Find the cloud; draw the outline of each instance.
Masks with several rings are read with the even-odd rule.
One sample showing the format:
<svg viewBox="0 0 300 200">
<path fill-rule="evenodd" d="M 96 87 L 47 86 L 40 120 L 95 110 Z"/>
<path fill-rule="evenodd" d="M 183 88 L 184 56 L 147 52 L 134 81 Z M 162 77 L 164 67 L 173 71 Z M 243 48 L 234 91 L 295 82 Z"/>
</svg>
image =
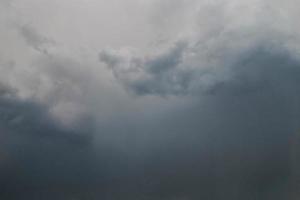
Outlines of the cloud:
<svg viewBox="0 0 300 200">
<path fill-rule="evenodd" d="M 1 187 L 0 198 L 7 199 L 36 198 L 36 196 L 53 193 L 54 198 L 70 198 L 73 196 L 67 190 L 73 191 L 78 189 L 77 196 L 87 188 L 95 186 L 103 175 L 101 170 L 96 169 L 99 167 L 96 155 L 93 151 L 92 139 L 94 132 L 88 118 L 86 124 L 82 123 L 76 127 L 65 127 L 50 113 L 48 107 L 37 102 L 19 99 L 14 91 L 6 87 L 6 91 L 1 93 L 0 100 L 0 152 L 0 183 Z"/>
<path fill-rule="evenodd" d="M 166 97 L 170 104 L 172 98 L 184 98 L 188 105 L 173 109 L 146 122 L 142 118 L 132 120 L 133 132 L 146 133 L 142 144 L 150 149 L 142 156 L 147 164 L 143 172 L 143 179 L 147 180 L 153 190 L 152 198 L 173 199 L 179 198 L 194 199 L 292 199 L 297 198 L 297 189 L 295 167 L 299 165 L 296 158 L 299 152 L 290 141 L 297 140 L 299 127 L 300 112 L 298 104 L 300 98 L 299 83 L 300 62 L 299 50 L 293 43 L 299 40 L 299 32 L 277 24 L 295 16 L 287 15 L 285 19 L 281 16 L 278 5 L 265 1 L 260 1 L 248 3 L 232 1 L 202 8 L 188 20 L 188 30 L 181 30 L 184 35 L 176 39 L 176 32 L 172 32 L 170 40 L 151 49 L 149 54 L 138 49 L 130 47 L 113 50 L 102 50 L 99 55 L 100 62 L 105 63 L 118 83 L 136 98 Z M 181 24 L 180 28 L 187 28 Z"/>
<path fill-rule="evenodd" d="M 228 46 L 231 52 L 236 52 L 236 54 L 229 53 L 228 56 L 226 52 L 219 55 L 219 49 L 215 49 L 211 52 L 204 52 L 198 47 L 188 47 L 188 45 L 177 44 L 157 56 L 146 56 L 138 57 L 130 54 L 125 56 L 120 53 L 116 52 L 103 51 L 100 55 L 100 61 L 104 62 L 112 71 L 116 79 L 126 88 L 138 95 L 192 95 L 211 94 L 216 92 L 231 93 L 245 92 L 266 87 L 273 81 L 272 72 L 279 68 L 285 71 L 297 71 L 299 67 L 299 58 L 284 47 L 272 44 L 268 41 L 254 41 L 255 43 L 243 48 L 232 47 Z M 210 59 L 207 54 L 212 54 Z M 203 58 L 203 54 L 207 56 Z"/>
<path fill-rule="evenodd" d="M 266 53 L 273 54 L 277 54 L 277 51 L 284 51 L 292 57 L 300 57 L 294 51 L 292 43 L 296 41 L 299 36 L 298 32 L 289 31 L 283 27 L 276 27 L 275 20 L 282 20 L 276 12 L 278 8 L 268 2 L 257 2 L 253 4 L 232 2 L 232 5 L 221 1 L 217 3 L 198 4 L 199 8 L 194 14 L 190 16 L 189 26 L 181 25 L 187 30 L 182 30 L 183 33 L 188 32 L 188 34 L 183 35 L 184 43 L 181 39 L 168 42 L 169 47 L 164 50 L 157 50 L 160 46 L 152 50 L 157 53 L 153 56 L 152 54 L 136 55 L 139 50 L 129 50 L 125 53 L 126 50 L 114 51 L 105 50 L 100 53 L 99 57 L 101 62 L 105 63 L 112 71 L 116 79 L 126 88 L 139 95 L 175 95 L 204 93 L 208 93 L 221 85 L 230 84 L 235 81 L 235 73 L 239 73 L 238 68 L 243 68 L 242 60 L 247 58 L 260 49 L 265 49 Z M 263 65 L 261 68 L 265 67 L 264 64 L 256 63 L 255 57 L 252 65 Z M 239 6 L 246 13 L 236 13 Z M 268 16 L 261 20 L 255 20 L 264 16 Z M 208 13 L 207 10 L 213 11 Z"/>
<path fill-rule="evenodd" d="M 300 94 L 299 84 L 300 80 L 299 33 L 297 29 L 298 15 L 297 4 L 289 0 L 284 2 L 264 0 L 244 1 L 233 0 L 223 1 L 170 0 L 166 1 L 95 1 L 71 3 L 64 0 L 47 3 L 34 0 L 23 2 L 14 1 L 11 5 L 17 12 L 11 12 L 1 7 L 0 34 L 3 44 L 0 48 L 0 187 L 1 199 L 155 199 L 163 200 L 182 199 L 231 199 L 262 199 L 266 200 L 297 199 L 299 172 L 299 149 L 298 145 L 300 112 L 299 108 Z"/>
<path fill-rule="evenodd" d="M 0 97 L 8 97 L 14 95 L 15 95 L 16 91 L 11 88 L 10 87 L 5 85 L 5 84 L 0 83 Z"/>
<path fill-rule="evenodd" d="M 32 26 L 28 25 L 25 25 L 17 28 L 21 35 L 24 39 L 26 43 L 37 51 L 42 53 L 44 54 L 48 54 L 47 47 L 47 45 L 52 45 L 56 43 L 52 40 L 39 34 Z"/>
<path fill-rule="evenodd" d="M 99 57 L 101 61 L 109 65 L 113 72 L 116 78 L 128 88 L 131 89 L 138 94 L 157 93 L 161 94 L 170 92 L 171 93 L 180 93 L 185 92 L 186 89 L 184 85 L 185 83 L 185 79 L 184 75 L 184 71 L 179 68 L 180 63 L 182 62 L 184 51 L 187 47 L 185 42 L 178 42 L 173 46 L 165 51 L 161 54 L 147 57 L 137 57 L 132 55 L 124 56 L 118 52 L 114 52 L 104 51 L 100 53 Z"/>
<path fill-rule="evenodd" d="M 136 181 L 142 183 L 140 187 L 153 199 L 159 198 L 166 199 L 180 198 L 195 199 L 251 199 L 256 195 L 262 199 L 292 199 L 294 189 L 290 189 L 291 184 L 296 189 L 295 179 L 299 176 L 291 169 L 298 165 L 295 156 L 299 153 L 290 142 L 296 140 L 300 117 L 300 112 L 298 103 L 300 99 L 299 82 L 300 63 L 298 55 L 282 46 L 275 45 L 268 41 L 261 41 L 247 48 L 235 49 L 218 59 L 212 59 L 223 65 L 209 68 L 198 66 L 201 61 L 187 60 L 191 47 L 185 48 L 181 62 L 170 62 L 172 67 L 164 68 L 160 71 L 152 70 L 153 65 L 146 65 L 154 59 L 142 59 L 141 65 L 135 65 L 136 57 L 127 54 L 117 57 L 100 57 L 112 70 L 117 80 L 126 88 L 135 93 L 134 97 L 143 99 L 148 97 L 167 96 L 166 101 L 171 102 L 172 97 L 178 98 L 193 99 L 187 105 L 174 108 L 166 113 L 149 117 L 146 121 L 142 114 L 137 114 L 137 118 L 126 118 L 115 122 L 113 126 L 119 125 L 110 132 L 116 132 L 121 129 L 125 129 L 126 138 L 135 138 L 134 141 L 129 140 L 128 145 L 125 149 L 134 149 L 142 155 L 135 159 L 144 164 L 141 175 L 133 173 L 133 177 L 137 176 Z M 188 80 L 187 89 L 177 93 L 170 89 L 173 83 L 169 82 L 158 81 L 160 76 L 168 76 L 178 71 L 181 66 L 189 70 L 191 75 Z M 154 89 L 143 93 L 136 89 L 135 84 L 140 84 L 147 76 L 154 77 L 149 81 L 147 86 Z M 134 148 L 135 141 L 139 141 L 141 146 Z M 190 63 L 198 67 L 192 68 L 184 63 Z M 147 186 L 152 189 L 148 194 Z M 147 108 L 143 108 L 142 113 L 146 112 Z M 202 56 L 196 55 L 196 60 Z"/>
<path fill-rule="evenodd" d="M 72 131 L 65 127 L 56 120 L 51 115 L 49 111 L 49 107 L 46 106 L 34 101 L 20 99 L 16 94 L 15 89 L 7 88 L 5 90 L 3 89 L 0 97 L 1 103 L 1 127 L 10 131 L 7 132 L 13 132 L 10 134 L 17 134 L 15 133 L 26 135 L 33 135 L 37 137 L 55 137 L 55 136 L 64 138 L 64 137 L 72 139 L 72 137 L 76 138 L 76 135 L 80 136 L 81 132 L 83 132 L 85 128 L 77 129 L 78 135 L 75 130 Z M 90 136 L 82 134 L 82 138 Z M 74 134 L 70 133 L 73 131 Z M 5 132 L 2 134 L 6 134 Z"/>
</svg>

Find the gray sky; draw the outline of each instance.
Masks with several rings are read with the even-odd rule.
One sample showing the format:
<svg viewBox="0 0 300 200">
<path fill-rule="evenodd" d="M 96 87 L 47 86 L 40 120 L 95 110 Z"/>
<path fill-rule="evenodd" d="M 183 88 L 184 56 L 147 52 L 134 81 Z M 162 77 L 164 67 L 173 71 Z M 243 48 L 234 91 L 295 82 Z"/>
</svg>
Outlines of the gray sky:
<svg viewBox="0 0 300 200">
<path fill-rule="evenodd" d="M 80 199 L 86 200 L 103 199 L 192 200 L 196 199 L 221 200 L 250 200 L 254 199 L 291 200 L 298 199 L 299 160 L 300 100 L 300 53 L 299 2 L 295 0 L 160 0 L 52 0 L 0 0 L 0 199 L 24 200 L 57 199 L 65 200 Z"/>
</svg>

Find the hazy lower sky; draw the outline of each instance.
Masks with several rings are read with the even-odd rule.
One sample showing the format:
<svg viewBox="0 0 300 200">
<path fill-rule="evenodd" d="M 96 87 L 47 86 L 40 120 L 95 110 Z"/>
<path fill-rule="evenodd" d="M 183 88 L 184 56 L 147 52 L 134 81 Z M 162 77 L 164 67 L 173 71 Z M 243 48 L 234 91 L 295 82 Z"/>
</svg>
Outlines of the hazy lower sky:
<svg viewBox="0 0 300 200">
<path fill-rule="evenodd" d="M 0 199 L 8 200 L 219 200 L 295 200 L 300 198 L 300 49 L 299 2 L 295 0 L 68 0 L 0 0 Z"/>
</svg>

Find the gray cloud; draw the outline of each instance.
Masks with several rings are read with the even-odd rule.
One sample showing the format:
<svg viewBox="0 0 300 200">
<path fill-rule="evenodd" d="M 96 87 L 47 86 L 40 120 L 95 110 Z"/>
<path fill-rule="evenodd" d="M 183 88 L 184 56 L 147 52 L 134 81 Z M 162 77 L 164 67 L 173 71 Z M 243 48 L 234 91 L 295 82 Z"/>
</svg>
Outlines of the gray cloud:
<svg viewBox="0 0 300 200">
<path fill-rule="evenodd" d="M 238 46 L 232 46 L 226 42 L 224 46 L 208 47 L 212 50 L 203 48 L 210 44 L 196 44 L 195 46 L 181 43 L 177 44 L 156 56 L 149 56 L 139 57 L 131 55 L 123 55 L 117 52 L 104 51 L 100 53 L 100 61 L 104 62 L 112 71 L 116 79 L 129 90 L 139 95 L 185 95 L 183 94 L 196 95 L 217 92 L 218 89 L 227 89 L 227 93 L 236 91 L 248 91 L 264 87 L 269 78 L 273 75 L 271 71 L 276 70 L 279 66 L 283 70 L 297 70 L 298 66 L 298 55 L 293 53 L 287 47 L 272 42 L 273 39 L 279 41 L 285 38 L 274 36 L 274 38 L 265 40 L 254 40 L 250 37 L 251 44 L 245 46 L 239 47 L 241 41 L 236 41 Z M 285 66 L 286 63 L 279 65 L 289 59 L 294 63 L 292 69 Z M 221 38 L 219 43 L 223 43 L 223 38 Z M 249 38 L 244 39 L 249 41 Z"/>
<path fill-rule="evenodd" d="M 143 177 L 153 184 L 154 194 L 165 199 L 179 198 L 196 199 L 296 199 L 299 186 L 296 182 L 298 176 L 295 169 L 299 164 L 297 156 L 299 152 L 291 141 L 295 141 L 298 136 L 300 113 L 298 103 L 300 99 L 298 86 L 300 65 L 298 52 L 291 43 L 297 41 L 298 32 L 287 32 L 279 27 L 275 28 L 273 22 L 270 18 L 260 21 L 254 19 L 254 24 L 248 23 L 245 16 L 233 19 L 228 15 L 227 4 L 216 8 L 220 15 L 220 20 L 212 20 L 212 24 L 208 23 L 202 32 L 198 28 L 195 35 L 187 36 L 185 45 L 177 52 L 177 42 L 171 43 L 170 47 L 154 56 L 150 54 L 139 55 L 130 50 L 104 51 L 99 54 L 100 61 L 105 63 L 111 70 L 116 80 L 125 88 L 142 98 L 154 96 L 167 96 L 171 98 L 182 98 L 191 99 L 195 102 L 184 108 L 175 109 L 153 121 L 151 125 L 140 127 L 136 125 L 136 132 L 140 133 L 150 129 L 151 137 L 157 139 L 151 144 L 150 136 L 145 139 L 150 147 L 153 158 L 144 158 L 153 164 L 151 170 L 147 168 Z M 148 177 L 147 173 L 152 174 L 152 170 L 159 174 L 161 178 Z M 267 8 L 264 13 L 274 12 L 278 7 L 272 7 L 270 12 Z M 146 123 L 141 119 L 138 123 Z M 276 14 L 272 17 L 278 18 Z"/>
<path fill-rule="evenodd" d="M 44 3 L 34 0 L 29 0 L 24 3 L 15 1 L 12 5 L 18 14 L 12 15 L 2 7 L 0 37 L 4 41 L 0 51 L 0 199 L 62 199 L 149 199 L 169 200 L 178 199 L 243 200 L 260 199 L 264 200 L 299 199 L 299 150 L 300 90 L 298 86 L 300 81 L 299 36 L 295 23 L 298 15 L 297 4 L 289 0 L 283 3 L 276 1 L 217 1 L 211 2 L 190 0 L 160 1 L 138 1 L 134 0 L 105 2 L 100 1 L 71 3 L 63 0 Z M 16 24 L 30 24 L 30 26 L 7 26 L 12 21 Z M 55 38 L 61 45 L 53 45 L 50 38 Z M 97 57 L 96 49 L 103 49 Z"/>
<path fill-rule="evenodd" d="M 189 73 L 185 73 L 184 69 L 180 69 L 180 65 L 182 61 L 187 44 L 184 42 L 178 42 L 172 47 L 164 52 L 160 55 L 156 55 L 151 57 L 133 57 L 135 56 L 125 57 L 112 52 L 105 51 L 101 52 L 99 56 L 100 60 L 104 62 L 109 65 L 113 71 L 114 75 L 119 79 L 121 83 L 125 84 L 125 86 L 139 94 L 144 94 L 151 93 L 155 94 L 172 93 L 180 93 L 185 92 L 186 88 L 185 83 Z"/>
<path fill-rule="evenodd" d="M 273 4 L 268 1 L 257 2 L 254 4 L 243 3 L 230 6 L 228 3 L 222 1 L 211 3 L 199 3 L 191 2 L 180 10 L 182 11 L 189 12 L 185 10 L 193 9 L 187 5 L 193 5 L 198 9 L 187 17 L 190 21 L 181 22 L 182 34 L 185 42 L 177 42 L 183 40 L 170 36 L 171 40 L 166 44 L 170 47 L 159 50 L 160 46 L 155 49 L 156 55 L 148 54 L 140 55 L 136 54 L 139 50 L 132 51 L 128 50 L 113 51 L 105 50 L 101 52 L 99 57 L 101 62 L 105 63 L 112 71 L 116 79 L 126 88 L 137 94 L 143 95 L 148 94 L 160 95 L 195 94 L 203 92 L 208 92 L 219 86 L 233 81 L 237 68 L 243 68 L 242 59 L 258 49 L 263 48 L 271 53 L 278 51 L 285 51 L 293 57 L 299 57 L 295 48 L 292 44 L 298 40 L 299 36 L 298 32 L 284 27 L 277 26 L 276 21 L 284 21 L 288 19 L 292 19 L 292 15 L 282 18 L 279 12 L 277 4 Z M 239 9 L 239 5 L 245 13 L 241 14 L 235 8 Z M 178 3 L 174 3 L 174 5 L 180 6 L 182 2 Z M 172 16 L 177 16 L 175 11 Z M 182 12 L 177 15 L 181 16 Z M 168 12 L 164 15 L 168 16 Z M 288 8 L 284 7 L 283 10 Z"/>
<path fill-rule="evenodd" d="M 228 67 L 227 70 L 213 71 L 209 72 L 216 78 L 216 83 L 206 86 L 204 91 L 201 87 L 189 93 L 185 93 L 195 101 L 183 108 L 174 109 L 163 115 L 156 115 L 152 118 L 146 120 L 139 115 L 140 119 L 120 119 L 111 125 L 116 127 L 113 132 L 121 129 L 127 130 L 125 138 L 134 137 L 141 146 L 134 148 L 134 142 L 130 140 L 126 149 L 134 149 L 142 154 L 135 159 L 143 163 L 142 175 L 138 174 L 136 182 L 142 182 L 141 187 L 150 198 L 174 199 L 178 198 L 197 199 L 292 199 L 297 198 L 296 190 L 299 186 L 295 182 L 298 176 L 294 167 L 299 165 L 297 156 L 299 152 L 291 141 L 296 141 L 298 136 L 300 113 L 298 103 L 300 99 L 298 84 L 300 65 L 298 57 L 281 47 L 271 45 L 266 42 L 255 45 L 232 58 L 222 59 L 231 61 L 221 66 Z M 130 87 L 138 95 L 172 95 L 177 94 L 165 89 L 164 93 L 139 93 L 134 87 Z M 197 73 L 202 71 L 194 70 L 195 79 L 190 82 L 199 81 Z M 146 73 L 148 65 L 144 65 Z"/>
<path fill-rule="evenodd" d="M 103 185 L 101 180 L 105 175 L 106 167 L 99 165 L 97 156 L 93 151 L 92 141 L 94 132 L 91 119 L 86 119 L 85 123 L 82 120 L 78 126 L 68 128 L 60 124 L 49 112 L 49 108 L 37 102 L 19 99 L 15 92 L 8 87 L 1 93 L 0 100 L 0 148 L 1 152 L 0 157 L 0 198 L 7 199 L 27 199 L 52 198 L 64 199 L 87 195 L 87 191 L 99 185 Z M 102 161 L 106 163 L 105 158 L 101 157 Z"/>
<path fill-rule="evenodd" d="M 47 45 L 52 45 L 56 43 L 52 40 L 39 34 L 34 28 L 29 25 L 25 25 L 17 28 L 27 44 L 36 50 L 42 53 L 47 54 L 48 54 L 47 47 Z"/>
</svg>

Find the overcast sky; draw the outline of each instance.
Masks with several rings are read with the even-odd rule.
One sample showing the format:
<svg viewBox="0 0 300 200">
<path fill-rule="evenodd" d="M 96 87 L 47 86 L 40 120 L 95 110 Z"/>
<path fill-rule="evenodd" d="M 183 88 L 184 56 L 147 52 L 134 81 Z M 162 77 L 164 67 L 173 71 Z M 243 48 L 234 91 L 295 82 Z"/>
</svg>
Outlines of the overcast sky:
<svg viewBox="0 0 300 200">
<path fill-rule="evenodd" d="M 294 0 L 87 0 L 0 0 L 0 200 L 118 200 L 264 200 L 295 200 L 300 198 L 300 49 L 299 2 Z"/>
</svg>

